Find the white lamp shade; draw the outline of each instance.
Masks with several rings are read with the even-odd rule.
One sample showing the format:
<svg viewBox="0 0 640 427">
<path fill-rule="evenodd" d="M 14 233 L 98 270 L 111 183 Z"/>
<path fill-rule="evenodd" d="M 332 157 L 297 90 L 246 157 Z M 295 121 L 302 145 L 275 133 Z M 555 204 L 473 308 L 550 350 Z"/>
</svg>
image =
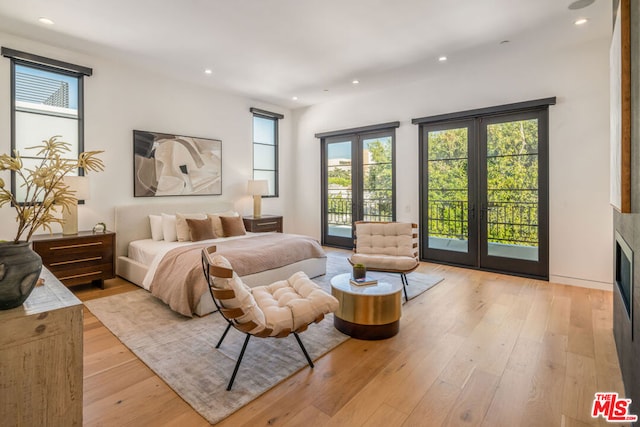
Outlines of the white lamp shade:
<svg viewBox="0 0 640 427">
<path fill-rule="evenodd" d="M 88 200 L 90 196 L 90 190 L 89 181 L 88 177 L 84 176 L 65 176 L 63 179 L 64 184 L 68 186 L 70 191 L 74 191 L 72 197 L 78 200 Z"/>
<path fill-rule="evenodd" d="M 268 194 L 268 180 L 248 180 L 248 193 L 252 195 L 264 195 Z"/>
</svg>

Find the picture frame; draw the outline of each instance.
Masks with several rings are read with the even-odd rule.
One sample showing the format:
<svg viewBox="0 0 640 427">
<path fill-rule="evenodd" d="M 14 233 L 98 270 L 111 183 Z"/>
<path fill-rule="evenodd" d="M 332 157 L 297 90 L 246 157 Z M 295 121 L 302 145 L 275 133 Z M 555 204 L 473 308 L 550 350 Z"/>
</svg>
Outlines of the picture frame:
<svg viewBox="0 0 640 427">
<path fill-rule="evenodd" d="M 222 195 L 222 141 L 217 139 L 205 138 L 138 130 L 133 130 L 134 170 L 134 197 L 192 196 L 199 195 Z"/>
</svg>

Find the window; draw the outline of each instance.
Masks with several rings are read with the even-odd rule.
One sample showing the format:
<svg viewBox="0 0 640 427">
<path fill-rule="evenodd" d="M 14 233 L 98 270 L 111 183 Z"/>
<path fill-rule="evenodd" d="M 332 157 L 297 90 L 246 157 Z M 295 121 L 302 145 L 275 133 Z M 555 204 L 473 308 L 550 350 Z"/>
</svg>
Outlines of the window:
<svg viewBox="0 0 640 427">
<path fill-rule="evenodd" d="M 70 144 L 71 152 L 76 155 L 83 151 L 83 76 L 89 76 L 93 73 L 91 69 L 2 47 L 2 55 L 11 59 L 11 149 L 20 152 L 25 166 L 36 165 L 39 161 L 36 150 L 26 150 L 27 147 L 31 147 L 58 134 L 61 140 Z M 24 200 L 25 196 L 22 192 L 22 182 L 16 182 L 16 175 L 12 174 L 12 189 L 18 200 Z"/>
<path fill-rule="evenodd" d="M 254 108 L 249 109 L 253 114 L 253 180 L 267 180 L 268 184 L 268 192 L 265 197 L 278 197 L 278 120 L 284 118 L 283 115 Z"/>
</svg>

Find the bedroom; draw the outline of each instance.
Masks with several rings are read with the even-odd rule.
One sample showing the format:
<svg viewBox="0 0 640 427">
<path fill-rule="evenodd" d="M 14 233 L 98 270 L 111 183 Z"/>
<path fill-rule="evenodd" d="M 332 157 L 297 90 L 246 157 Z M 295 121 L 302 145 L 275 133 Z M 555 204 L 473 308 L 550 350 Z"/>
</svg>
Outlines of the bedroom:
<svg viewBox="0 0 640 427">
<path fill-rule="evenodd" d="M 85 143 L 87 149 L 104 149 L 105 171 L 92 181 L 92 199 L 79 208 L 79 229 L 89 229 L 99 221 L 113 227 L 115 206 L 147 202 L 132 195 L 133 169 L 130 160 L 133 128 L 200 135 L 223 141 L 223 199 L 233 201 L 241 214 L 251 214 L 251 199 L 246 193 L 246 184 L 252 173 L 252 159 L 248 152 L 252 138 L 250 107 L 255 107 L 283 114 L 279 130 L 280 197 L 263 199 L 263 211 L 284 216 L 285 230 L 320 238 L 320 148 L 315 133 L 400 120 L 397 132 L 397 161 L 403 171 L 397 178 L 397 220 L 417 221 L 419 208 L 417 152 L 418 128 L 410 123 L 412 118 L 556 96 L 559 102 L 550 109 L 550 254 L 549 276 L 552 282 L 611 290 L 612 279 L 611 210 L 609 203 L 609 121 L 608 66 L 610 12 L 608 2 L 599 0 L 585 11 L 595 15 L 586 27 L 573 29 L 567 2 L 560 2 L 569 30 L 577 35 L 551 43 L 534 30 L 519 30 L 509 43 L 499 45 L 499 38 L 486 50 L 462 49 L 458 52 L 446 52 L 450 61 L 429 65 L 427 76 L 418 78 L 397 73 L 393 82 L 371 90 L 366 77 L 351 75 L 332 92 L 342 92 L 342 96 L 309 106 L 291 101 L 292 92 L 282 96 L 278 102 L 258 101 L 267 97 L 239 95 L 213 87 L 210 77 L 201 72 L 206 64 L 181 64 L 183 78 L 169 77 L 160 67 L 133 64 L 128 58 L 96 47 L 95 51 L 83 42 L 38 25 L 33 18 L 15 21 L 2 14 L 0 45 L 94 68 L 94 75 L 85 80 Z M 0 86 L 4 103 L 0 107 L 0 123 L 4 133 L 0 153 L 10 150 L 9 83 Z M 0 222 L 13 225 L 12 209 L 0 209 Z M 541 29 L 552 40 L 562 18 Z M 9 82 L 9 61 L 3 58 L 0 81 Z M 3 226 L 1 238 L 10 238 L 13 228 Z M 350 83 L 357 76 L 361 81 L 357 88 Z M 183 198 L 186 204 L 199 198 Z M 166 50 L 167 61 L 171 61 L 171 52 Z"/>
</svg>

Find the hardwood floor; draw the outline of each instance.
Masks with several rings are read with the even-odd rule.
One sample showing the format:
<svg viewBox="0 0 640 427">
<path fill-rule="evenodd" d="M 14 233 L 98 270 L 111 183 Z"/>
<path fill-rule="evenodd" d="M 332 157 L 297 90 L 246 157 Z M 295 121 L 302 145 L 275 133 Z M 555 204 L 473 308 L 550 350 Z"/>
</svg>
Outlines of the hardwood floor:
<svg viewBox="0 0 640 427">
<path fill-rule="evenodd" d="M 594 393 L 598 391 L 615 391 L 624 395 L 612 332 L 612 293 L 441 265 L 424 263 L 418 271 L 436 273 L 445 277 L 445 281 L 403 306 L 400 333 L 393 338 L 381 341 L 349 340 L 315 362 L 315 369 L 305 368 L 218 424 L 224 426 L 561 426 L 609 425 L 602 419 L 592 419 L 590 414 Z M 116 339 L 89 311 L 85 309 L 84 330 L 84 424 L 90 426 L 203 426 L 209 424 Z M 83 301 L 139 288 L 121 279 L 107 281 L 105 291 L 90 286 L 73 288 L 76 295 Z M 329 256 L 347 256 L 348 252 L 328 249 Z"/>
</svg>

